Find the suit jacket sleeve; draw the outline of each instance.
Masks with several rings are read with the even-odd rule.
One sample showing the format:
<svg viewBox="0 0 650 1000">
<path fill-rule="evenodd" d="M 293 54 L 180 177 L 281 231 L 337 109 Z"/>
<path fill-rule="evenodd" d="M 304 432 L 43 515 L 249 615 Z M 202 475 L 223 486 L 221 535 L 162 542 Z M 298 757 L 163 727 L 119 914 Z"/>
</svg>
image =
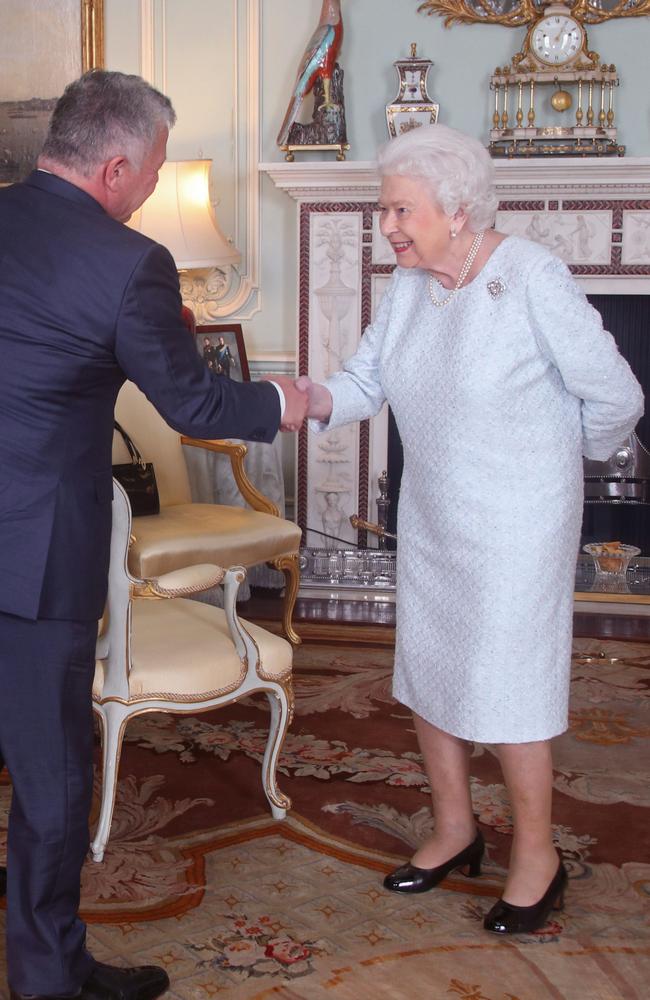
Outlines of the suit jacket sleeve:
<svg viewBox="0 0 650 1000">
<path fill-rule="evenodd" d="M 279 427 L 281 415 L 278 391 L 269 383 L 237 382 L 211 373 L 197 352 L 194 341 L 181 320 L 181 300 L 177 273 L 173 259 L 164 247 L 152 243 L 146 249 L 132 273 L 124 294 L 115 329 L 115 355 L 125 375 L 139 386 L 169 424 L 180 433 L 203 438 L 233 437 L 257 441 L 272 442 Z"/>
</svg>

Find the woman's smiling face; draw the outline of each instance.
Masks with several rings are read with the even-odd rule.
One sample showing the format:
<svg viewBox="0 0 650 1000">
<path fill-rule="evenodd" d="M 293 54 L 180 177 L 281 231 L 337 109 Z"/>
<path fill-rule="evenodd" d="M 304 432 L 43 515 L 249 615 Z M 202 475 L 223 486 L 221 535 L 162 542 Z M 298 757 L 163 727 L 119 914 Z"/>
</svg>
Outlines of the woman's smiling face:
<svg viewBox="0 0 650 1000">
<path fill-rule="evenodd" d="M 449 252 L 451 219 L 432 199 L 422 178 L 399 175 L 387 175 L 382 180 L 380 199 L 380 230 L 389 241 L 396 255 L 397 265 L 404 267 L 418 267 L 435 271 L 445 260 Z"/>
</svg>

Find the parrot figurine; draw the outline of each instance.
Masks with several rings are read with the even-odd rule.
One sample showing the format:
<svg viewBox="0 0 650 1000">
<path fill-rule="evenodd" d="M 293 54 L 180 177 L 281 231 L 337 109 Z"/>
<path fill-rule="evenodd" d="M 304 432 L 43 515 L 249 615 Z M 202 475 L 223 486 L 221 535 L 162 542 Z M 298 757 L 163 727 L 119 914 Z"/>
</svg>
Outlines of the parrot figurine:
<svg viewBox="0 0 650 1000">
<path fill-rule="evenodd" d="M 319 23 L 304 51 L 287 111 L 277 139 L 277 145 L 282 146 L 287 144 L 291 126 L 296 120 L 305 97 L 311 92 L 317 79 L 321 77 L 323 84 L 324 103 L 321 107 L 331 107 L 331 80 L 343 37 L 343 26 L 340 8 L 340 0 L 323 0 Z"/>
</svg>

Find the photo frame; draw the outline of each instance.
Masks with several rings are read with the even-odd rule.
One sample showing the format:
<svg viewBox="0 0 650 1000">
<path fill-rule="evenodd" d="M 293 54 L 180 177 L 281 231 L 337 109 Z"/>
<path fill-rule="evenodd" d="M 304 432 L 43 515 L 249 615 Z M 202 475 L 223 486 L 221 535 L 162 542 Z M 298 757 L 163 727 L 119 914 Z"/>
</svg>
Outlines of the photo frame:
<svg viewBox="0 0 650 1000">
<path fill-rule="evenodd" d="M 195 341 L 198 353 L 215 373 L 221 376 L 228 377 L 236 381 L 250 381 L 250 374 L 241 325 L 232 323 L 201 325 L 196 327 Z"/>
<path fill-rule="evenodd" d="M 3 30 L 0 36 L 0 63 L 3 67 L 3 84 L 0 102 L 0 186 L 20 181 L 32 170 L 41 148 L 53 107 L 67 84 L 89 69 L 102 67 L 104 60 L 104 0 L 58 0 L 56 18 L 48 18 L 39 0 L 3 0 Z"/>
</svg>

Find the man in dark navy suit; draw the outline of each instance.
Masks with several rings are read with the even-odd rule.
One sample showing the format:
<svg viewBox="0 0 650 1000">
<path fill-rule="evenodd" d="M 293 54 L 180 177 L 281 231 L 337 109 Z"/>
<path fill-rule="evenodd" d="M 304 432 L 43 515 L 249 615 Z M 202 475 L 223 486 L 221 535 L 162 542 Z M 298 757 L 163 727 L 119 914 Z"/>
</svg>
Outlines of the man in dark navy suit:
<svg viewBox="0 0 650 1000">
<path fill-rule="evenodd" d="M 125 378 L 136 382 L 175 430 L 193 436 L 271 441 L 279 429 L 297 429 L 304 417 L 307 399 L 288 379 L 252 384 L 221 379 L 206 369 L 183 325 L 177 272 L 168 250 L 122 224 L 154 190 L 175 116 L 169 100 L 138 77 L 95 70 L 69 86 L 55 108 L 38 168 L 22 183 L 0 190 L 0 748 L 14 786 L 8 836 L 7 951 L 10 997 L 79 997 L 83 1000 L 153 1000 L 170 985 L 165 971 L 152 966 L 123 970 L 97 963 L 85 948 L 85 926 L 78 916 L 81 867 L 87 852 L 92 783 L 92 686 L 96 629 L 106 598 L 112 499 L 111 454 L 114 400 Z"/>
</svg>

